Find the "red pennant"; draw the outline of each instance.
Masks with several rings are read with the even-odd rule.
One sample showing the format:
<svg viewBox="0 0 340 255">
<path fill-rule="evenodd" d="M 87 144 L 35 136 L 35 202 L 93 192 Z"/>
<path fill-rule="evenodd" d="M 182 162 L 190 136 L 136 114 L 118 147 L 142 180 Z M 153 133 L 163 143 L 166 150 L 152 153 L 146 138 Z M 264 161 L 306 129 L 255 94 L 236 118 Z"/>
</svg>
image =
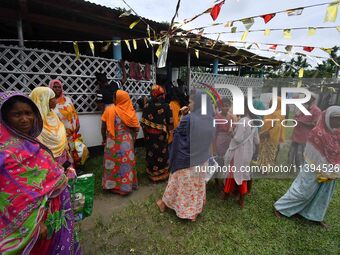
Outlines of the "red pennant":
<svg viewBox="0 0 340 255">
<path fill-rule="evenodd" d="M 270 14 L 268 14 L 261 16 L 264 20 L 265 24 L 269 22 L 272 18 L 274 18 L 276 14 L 274 13 Z"/>
<path fill-rule="evenodd" d="M 276 44 L 275 44 L 271 45 L 272 46 L 268 49 L 276 50 L 276 49 L 278 45 Z"/>
<path fill-rule="evenodd" d="M 224 1 L 220 2 L 221 3 L 215 5 L 211 10 L 210 14 L 214 22 L 217 19 L 221 9 L 221 7 L 224 3 L 226 1 Z"/>
<path fill-rule="evenodd" d="M 310 47 L 307 46 L 303 47 L 303 50 L 308 52 L 312 52 L 314 49 L 314 47 Z"/>
</svg>

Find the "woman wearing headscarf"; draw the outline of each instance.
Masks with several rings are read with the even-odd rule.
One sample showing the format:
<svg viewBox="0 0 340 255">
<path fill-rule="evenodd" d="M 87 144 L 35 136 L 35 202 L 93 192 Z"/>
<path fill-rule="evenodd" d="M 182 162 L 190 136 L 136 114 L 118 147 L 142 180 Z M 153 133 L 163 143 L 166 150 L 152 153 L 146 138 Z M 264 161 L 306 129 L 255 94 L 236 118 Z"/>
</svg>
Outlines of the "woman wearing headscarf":
<svg viewBox="0 0 340 255">
<path fill-rule="evenodd" d="M 135 169 L 135 163 L 134 144 L 140 127 L 137 116 L 128 93 L 122 90 L 117 90 L 113 100 L 114 100 L 114 104 L 106 107 L 101 119 L 102 119 L 102 132 L 104 148 L 104 171 L 102 179 L 102 186 L 104 190 L 108 190 L 121 195 L 127 195 L 137 188 L 137 173 Z"/>
<path fill-rule="evenodd" d="M 173 144 L 171 148 L 170 159 L 170 168 L 171 172 L 167 186 L 163 195 L 162 199 L 158 200 L 157 205 L 162 213 L 167 208 L 173 209 L 179 218 L 195 221 L 197 216 L 202 212 L 206 199 L 206 190 L 205 177 L 204 173 L 207 166 L 207 162 L 211 154 L 210 152 L 214 135 L 212 102 L 207 96 L 207 114 L 202 115 L 202 96 L 204 93 L 200 90 L 192 92 L 189 105 L 190 113 L 182 117 L 179 125 L 174 132 Z"/>
<path fill-rule="evenodd" d="M 248 122 L 257 116 L 252 115 L 248 108 L 247 104 L 245 104 L 245 113 L 238 121 L 235 129 L 233 132 L 232 139 L 230 143 L 229 147 L 224 157 L 225 164 L 230 166 L 231 171 L 228 173 L 224 188 L 222 194 L 222 198 L 226 199 L 236 190 L 239 197 L 238 202 L 241 208 L 245 207 L 244 206 L 244 200 L 247 193 L 249 193 L 251 184 L 251 175 L 250 171 L 247 171 L 247 167 L 249 167 L 252 159 L 257 150 L 259 142 L 259 138 L 258 131 L 257 127 L 251 127 Z"/>
<path fill-rule="evenodd" d="M 64 95 L 63 87 L 61 81 L 57 79 L 50 81 L 49 86 L 55 93 L 56 102 L 56 106 L 53 110 L 57 115 L 61 121 L 64 125 L 66 130 L 66 134 L 70 149 L 73 160 L 75 165 L 80 165 L 81 159 L 79 156 L 74 143 L 77 140 L 81 139 L 81 135 L 79 133 L 80 125 L 78 115 L 76 110 L 70 98 Z"/>
<path fill-rule="evenodd" d="M 37 139 L 48 148 L 52 151 L 53 155 L 58 163 L 61 165 L 72 163 L 73 161 L 70 155 L 69 150 L 65 127 L 56 114 L 53 110 L 56 104 L 55 94 L 51 88 L 45 87 L 37 87 L 31 92 L 30 97 L 32 101 L 36 104 L 41 114 L 43 122 L 43 129 L 41 133 Z"/>
<path fill-rule="evenodd" d="M 63 255 L 76 254 L 81 254 L 79 243 L 75 237 L 73 212 L 72 212 L 70 195 L 67 185 L 67 177 L 63 174 L 63 170 L 55 160 L 51 151 L 36 139 L 43 129 L 43 121 L 38 108 L 31 100 L 18 92 L 5 92 L 0 94 L 0 185 L 1 189 L 0 196 L 0 254 L 59 254 Z"/>
<path fill-rule="evenodd" d="M 143 128 L 146 152 L 146 170 L 149 177 L 153 182 L 163 181 L 168 179 L 169 174 L 168 167 L 168 137 L 173 128 L 172 112 L 169 106 L 165 101 L 165 90 L 160 85 L 153 85 L 151 89 L 151 99 L 141 104 L 143 113 L 140 121 Z"/>
<path fill-rule="evenodd" d="M 260 140 L 261 142 L 259 150 L 259 156 L 257 164 L 261 166 L 275 165 L 277 155 L 279 148 L 279 143 L 284 143 L 285 139 L 285 128 L 281 124 L 282 120 L 284 120 L 285 116 L 281 115 L 281 97 L 278 97 L 278 103 L 275 111 L 271 114 L 264 117 L 264 124 L 260 131 Z"/>
<path fill-rule="evenodd" d="M 309 134 L 304 154 L 305 162 L 300 172 L 285 195 L 280 198 L 274 205 L 278 217 L 282 215 L 289 217 L 298 214 L 307 219 L 318 223 L 324 227 L 328 227 L 323 221 L 334 191 L 335 185 L 335 179 L 340 177 L 340 106 L 332 106 L 323 112 L 321 118 L 316 126 Z"/>
</svg>

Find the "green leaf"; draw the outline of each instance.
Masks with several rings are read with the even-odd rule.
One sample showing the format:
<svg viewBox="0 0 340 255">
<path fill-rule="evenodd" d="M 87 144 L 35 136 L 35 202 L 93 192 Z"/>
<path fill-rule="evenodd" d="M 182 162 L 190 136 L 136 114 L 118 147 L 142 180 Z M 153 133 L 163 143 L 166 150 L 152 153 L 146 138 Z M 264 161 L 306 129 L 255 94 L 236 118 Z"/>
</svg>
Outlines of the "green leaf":
<svg viewBox="0 0 340 255">
<path fill-rule="evenodd" d="M 6 207 L 7 207 L 11 204 L 9 198 L 12 196 L 9 194 L 4 192 L 0 192 L 0 212 L 3 213 L 5 212 Z"/>
<path fill-rule="evenodd" d="M 46 179 L 46 174 L 47 176 L 48 169 L 39 169 L 37 165 L 33 168 L 31 168 L 27 166 L 25 167 L 27 171 L 19 175 L 20 177 L 25 178 L 27 179 L 26 184 L 32 186 L 37 186 L 41 187 L 41 185 L 42 181 Z"/>
</svg>

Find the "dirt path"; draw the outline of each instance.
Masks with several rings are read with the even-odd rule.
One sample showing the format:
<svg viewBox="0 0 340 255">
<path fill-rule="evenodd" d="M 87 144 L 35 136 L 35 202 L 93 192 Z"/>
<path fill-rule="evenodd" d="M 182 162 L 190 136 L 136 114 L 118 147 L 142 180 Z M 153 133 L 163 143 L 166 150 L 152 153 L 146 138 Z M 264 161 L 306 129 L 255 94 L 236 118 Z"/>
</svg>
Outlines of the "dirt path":
<svg viewBox="0 0 340 255">
<path fill-rule="evenodd" d="M 148 185 L 140 186 L 137 191 L 133 192 L 131 195 L 124 197 L 114 194 L 107 193 L 105 194 L 101 194 L 95 197 L 94 202 L 94 206 L 92 215 L 81 222 L 80 225 L 82 231 L 87 231 L 93 229 L 95 226 L 96 219 L 101 219 L 104 224 L 109 222 L 111 216 L 114 211 L 122 209 L 130 204 L 130 202 L 139 202 L 144 201 L 151 195 L 160 188 L 166 184 L 150 184 Z"/>
</svg>

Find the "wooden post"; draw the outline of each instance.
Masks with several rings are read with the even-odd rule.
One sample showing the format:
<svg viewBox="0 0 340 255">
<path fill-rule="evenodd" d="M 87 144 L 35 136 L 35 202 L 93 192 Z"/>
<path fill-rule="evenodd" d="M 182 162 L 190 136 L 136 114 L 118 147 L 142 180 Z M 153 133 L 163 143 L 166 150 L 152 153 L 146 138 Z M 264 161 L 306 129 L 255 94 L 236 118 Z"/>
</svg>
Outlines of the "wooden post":
<svg viewBox="0 0 340 255">
<path fill-rule="evenodd" d="M 21 16 L 17 22 L 18 40 L 19 38 L 19 47 L 24 47 L 24 41 L 23 34 L 22 21 Z"/>
<path fill-rule="evenodd" d="M 191 58 L 190 49 L 188 49 L 187 54 L 187 85 L 189 89 L 190 92 L 190 90 L 191 74 Z"/>
</svg>

